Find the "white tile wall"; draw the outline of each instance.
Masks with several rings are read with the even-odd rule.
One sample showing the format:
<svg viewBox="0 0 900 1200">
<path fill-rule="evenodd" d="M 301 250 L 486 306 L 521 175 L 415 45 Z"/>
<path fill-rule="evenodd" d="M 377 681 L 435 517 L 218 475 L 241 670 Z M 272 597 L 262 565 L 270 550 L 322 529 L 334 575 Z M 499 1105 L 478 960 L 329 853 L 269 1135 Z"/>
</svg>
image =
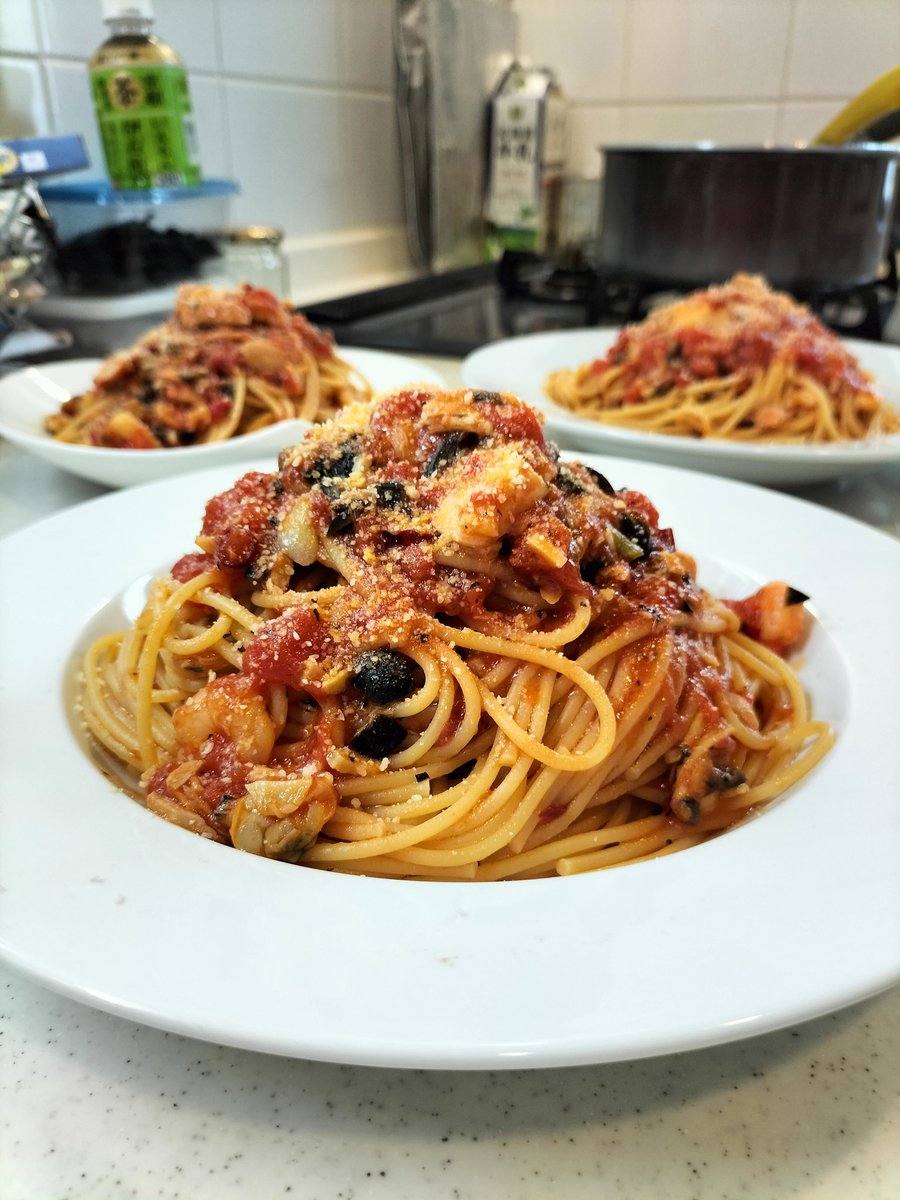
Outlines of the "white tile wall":
<svg viewBox="0 0 900 1200">
<path fill-rule="evenodd" d="M 569 169 L 591 177 L 601 169 L 597 146 L 614 142 L 709 139 L 726 142 L 792 141 L 811 137 L 855 91 L 900 60 L 900 0 L 510 0 L 519 14 L 521 55 L 556 68 L 570 104 Z M 377 261 L 379 243 L 395 252 L 403 215 L 393 97 L 391 21 L 394 0 L 155 0 L 156 27 L 179 51 L 189 69 L 205 174 L 236 177 L 243 188 L 235 219 L 278 223 L 299 243 L 320 245 L 330 237 L 344 249 L 359 244 Z M 102 159 L 86 82 L 86 60 L 102 39 L 101 0 L 0 0 L 0 135 L 79 131 L 86 137 L 95 176 L 103 175 Z"/>
<path fill-rule="evenodd" d="M 220 0 L 223 70 L 229 76 L 251 76 L 263 79 L 282 79 L 302 83 L 338 85 L 341 81 L 341 69 L 339 4 L 331 0 L 303 0 L 299 3 L 286 3 L 282 0 L 256 0 L 252 5 L 252 19 L 247 20 L 251 9 L 248 0 Z"/>
<path fill-rule="evenodd" d="M 787 80 L 787 91 L 790 96 L 817 97 L 854 94 L 900 61 L 900 2 L 893 0 L 796 0 L 792 49 Z"/>
<path fill-rule="evenodd" d="M 36 53 L 39 47 L 36 20 L 31 0 L 4 0 L 0 6 L 0 49 L 7 53 Z"/>
<path fill-rule="evenodd" d="M 776 134 L 778 107 L 775 103 L 767 104 L 734 103 L 727 106 L 710 104 L 635 105 L 624 108 L 621 130 L 621 140 L 635 143 L 658 142 L 689 142 L 706 140 L 720 143 L 751 144 L 774 140 Z"/>
<path fill-rule="evenodd" d="M 521 19 L 521 54 L 555 67 L 570 105 L 569 169 L 576 174 L 597 174 L 600 161 L 593 148 L 601 142 L 711 140 L 739 144 L 766 141 L 792 142 L 811 138 L 853 95 L 886 70 L 900 63 L 900 0 L 554 0 L 513 0 Z"/>
<path fill-rule="evenodd" d="M 236 174 L 243 182 L 243 194 L 235 207 L 240 220 L 279 224 L 299 236 L 369 225 L 388 225 L 401 220 L 401 202 L 398 161 L 394 147 L 394 110 L 388 99 L 308 91 L 294 86 L 230 80 L 226 85 L 226 109 Z"/>
<path fill-rule="evenodd" d="M 628 14 L 628 0 L 559 0 L 543 3 L 520 3 L 520 42 L 523 54 L 539 66 L 550 66 L 563 71 L 567 94 L 580 100 L 602 102 L 620 99 L 624 93 L 626 26 Z"/>
<path fill-rule="evenodd" d="M 233 211 L 235 221 L 279 224 L 296 245 L 313 246 L 317 262 L 326 260 L 322 245 L 333 239 L 344 271 L 356 245 L 368 269 L 384 270 L 391 256 L 401 271 L 407 263 L 402 245 L 403 208 L 393 91 L 392 0 L 155 0 L 155 31 L 178 50 L 188 69 L 205 176 L 236 178 L 242 189 Z M 0 0 L 0 136 L 73 131 L 84 136 L 92 166 L 85 176 L 102 177 L 106 174 L 87 82 L 87 60 L 105 36 L 101 0 Z"/>
<path fill-rule="evenodd" d="M 48 129 L 49 117 L 40 66 L 36 60 L 29 58 L 0 57 L 0 134 L 11 138 L 44 133 Z"/>
<path fill-rule="evenodd" d="M 625 95 L 629 99 L 649 100 L 715 99 L 719 100 L 766 99 L 777 94 L 783 73 L 789 18 L 789 5 L 782 0 L 680 0 L 674 6 L 670 0 L 632 0 L 631 25 L 626 66 Z"/>
</svg>

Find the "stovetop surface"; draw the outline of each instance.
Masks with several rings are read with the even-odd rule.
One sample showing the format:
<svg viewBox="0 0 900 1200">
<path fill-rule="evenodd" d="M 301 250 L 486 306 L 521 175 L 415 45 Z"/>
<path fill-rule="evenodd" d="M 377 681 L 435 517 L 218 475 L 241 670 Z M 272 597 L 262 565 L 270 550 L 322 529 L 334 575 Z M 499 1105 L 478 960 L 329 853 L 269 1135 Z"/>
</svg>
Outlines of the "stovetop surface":
<svg viewBox="0 0 900 1200">
<path fill-rule="evenodd" d="M 546 301 L 528 296 L 508 295 L 498 281 L 496 264 L 484 264 L 385 288 L 303 306 L 304 313 L 314 322 L 332 329 L 339 344 L 364 346 L 461 357 L 482 345 L 505 338 L 547 330 L 582 327 L 589 323 L 585 300 Z"/>
<path fill-rule="evenodd" d="M 495 263 L 483 264 L 415 279 L 405 283 L 302 306 L 309 320 L 332 330 L 338 343 L 462 358 L 482 345 L 507 338 L 546 331 L 593 326 L 618 326 L 641 319 L 652 306 L 675 299 L 687 289 L 643 286 L 632 281 L 601 279 L 587 267 L 563 268 L 547 261 L 521 256 Z M 885 324 L 896 301 L 896 280 L 836 296 L 796 297 L 809 304 L 837 333 L 882 341 Z"/>
</svg>

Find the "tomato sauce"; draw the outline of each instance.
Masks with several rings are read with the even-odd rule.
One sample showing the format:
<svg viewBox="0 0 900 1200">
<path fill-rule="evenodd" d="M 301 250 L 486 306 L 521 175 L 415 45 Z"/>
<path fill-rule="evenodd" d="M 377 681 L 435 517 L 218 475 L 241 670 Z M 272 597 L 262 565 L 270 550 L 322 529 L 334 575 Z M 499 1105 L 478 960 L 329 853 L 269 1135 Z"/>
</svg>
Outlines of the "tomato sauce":
<svg viewBox="0 0 900 1200">
<path fill-rule="evenodd" d="M 243 672 L 263 684 L 272 683 L 282 684 L 314 696 L 321 695 L 322 668 L 336 659 L 336 644 L 317 609 L 310 605 L 300 605 L 289 609 L 262 626 L 245 652 L 243 662 Z"/>
</svg>

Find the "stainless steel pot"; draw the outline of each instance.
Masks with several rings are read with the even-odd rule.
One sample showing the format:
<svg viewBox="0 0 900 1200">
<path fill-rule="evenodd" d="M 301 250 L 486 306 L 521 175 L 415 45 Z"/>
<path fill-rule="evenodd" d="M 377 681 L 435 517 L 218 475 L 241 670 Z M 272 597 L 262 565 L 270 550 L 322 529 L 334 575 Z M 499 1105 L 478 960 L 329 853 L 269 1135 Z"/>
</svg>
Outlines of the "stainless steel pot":
<svg viewBox="0 0 900 1200">
<path fill-rule="evenodd" d="M 898 187 L 900 148 L 867 144 L 794 148 L 728 147 L 699 144 L 683 146 L 618 146 L 606 148 L 599 258 L 600 271 L 655 282 L 700 286 L 726 279 L 738 270 L 762 274 L 774 286 L 800 292 L 854 287 L 875 281 L 890 246 L 892 212 Z"/>
</svg>

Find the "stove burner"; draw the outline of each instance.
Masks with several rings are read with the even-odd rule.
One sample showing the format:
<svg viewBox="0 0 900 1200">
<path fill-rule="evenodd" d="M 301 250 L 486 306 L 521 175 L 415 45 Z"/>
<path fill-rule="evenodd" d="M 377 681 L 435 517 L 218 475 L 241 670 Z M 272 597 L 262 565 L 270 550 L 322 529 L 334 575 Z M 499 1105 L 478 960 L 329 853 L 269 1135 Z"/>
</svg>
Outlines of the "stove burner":
<svg viewBox="0 0 900 1200">
<path fill-rule="evenodd" d="M 540 260 L 531 255 L 508 253 L 501 262 L 498 278 L 504 297 L 584 304 L 586 324 L 634 323 L 644 319 L 652 310 L 697 290 L 697 284 L 684 285 L 662 278 L 643 280 L 600 273 L 586 263 L 566 266 Z M 827 325 L 838 334 L 879 341 L 883 339 L 885 322 L 896 300 L 898 288 L 896 262 L 891 258 L 883 279 L 848 289 L 790 290 L 794 298 L 808 306 Z"/>
</svg>

